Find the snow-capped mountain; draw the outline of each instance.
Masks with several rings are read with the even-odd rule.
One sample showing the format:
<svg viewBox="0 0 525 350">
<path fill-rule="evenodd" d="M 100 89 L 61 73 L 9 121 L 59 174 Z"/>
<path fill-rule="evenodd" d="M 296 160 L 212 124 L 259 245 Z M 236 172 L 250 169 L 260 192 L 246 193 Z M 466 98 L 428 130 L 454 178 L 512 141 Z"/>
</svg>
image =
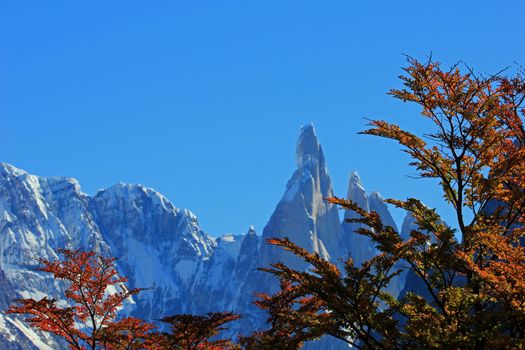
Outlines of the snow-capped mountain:
<svg viewBox="0 0 525 350">
<path fill-rule="evenodd" d="M 152 288 L 139 294 L 125 311 L 151 321 L 177 313 L 203 313 L 213 311 L 234 311 L 245 316 L 233 326 L 232 332 L 247 332 L 264 327 L 265 315 L 253 305 L 254 292 L 271 292 L 277 288 L 277 281 L 272 276 L 256 269 L 280 260 L 295 268 L 308 268 L 300 260 L 280 249 L 263 244 L 265 239 L 273 237 L 287 237 L 308 250 L 338 264 L 350 254 L 359 262 L 375 254 L 375 247 L 352 232 L 356 227 L 341 221 L 337 208 L 323 199 L 333 195 L 332 186 L 323 152 L 312 124 L 301 128 L 296 151 L 297 167 L 260 237 L 252 227 L 243 235 L 230 234 L 214 238 L 200 230 L 196 216 L 188 210 L 177 208 L 158 192 L 140 185 L 118 184 L 90 196 L 81 192 L 78 181 L 68 178 L 45 178 L 32 175 L 5 163 L 0 163 L 0 306 L 3 310 L 16 298 L 40 298 L 47 295 L 61 300 L 64 287 L 45 274 L 35 271 L 39 259 L 58 259 L 58 248 L 79 248 L 116 256 L 119 272 L 128 278 L 130 287 Z M 0 348 L 5 349 L 62 349 L 62 345 L 46 335 L 33 331 L 18 318 L 0 312 Z M 367 194 L 355 172 L 350 179 L 348 197 L 368 210 L 376 210 L 389 225 L 396 226 L 379 193 Z M 339 349 L 348 347 L 330 340 L 323 340 L 322 349 Z"/>
<path fill-rule="evenodd" d="M 92 198 L 90 205 L 96 222 L 104 238 L 111 248 L 112 255 L 118 258 L 119 272 L 128 277 L 130 286 L 152 289 L 141 293 L 136 297 L 137 305 L 136 314 L 145 319 L 156 319 L 185 309 L 186 292 L 191 284 L 201 263 L 209 258 L 216 245 L 215 241 L 207 235 L 199 228 L 196 216 L 189 211 L 176 208 L 167 199 L 157 192 L 139 185 L 118 184 L 105 190 L 100 191 Z"/>
<path fill-rule="evenodd" d="M 302 127 L 297 144 L 296 153 L 297 168 L 287 184 L 285 192 L 263 231 L 263 238 L 287 237 L 300 246 L 313 252 L 317 252 L 322 258 L 335 261 L 336 258 L 346 254 L 342 230 L 337 207 L 323 199 L 333 196 L 332 184 L 328 172 L 323 152 L 312 125 L 307 125 Z M 307 268 L 305 264 L 290 253 L 265 245 L 262 249 L 262 258 L 268 262 L 281 261 L 294 268 L 301 269 Z"/>
<path fill-rule="evenodd" d="M 57 248 L 77 248 L 94 251 L 110 255 L 110 251 L 99 230 L 88 207 L 90 198 L 81 192 L 77 180 L 66 178 L 45 178 L 34 176 L 3 162 L 0 166 L 0 268 L 3 272 L 0 276 L 0 285 L 11 303 L 12 298 L 33 298 L 38 300 L 45 296 L 61 299 L 64 289 L 63 285 L 53 280 L 49 275 L 35 270 L 39 263 L 37 259 L 58 259 Z M 53 349 L 62 347 L 48 336 L 34 331 L 14 317 L 0 313 L 0 343 L 3 348 L 22 349 Z"/>
</svg>

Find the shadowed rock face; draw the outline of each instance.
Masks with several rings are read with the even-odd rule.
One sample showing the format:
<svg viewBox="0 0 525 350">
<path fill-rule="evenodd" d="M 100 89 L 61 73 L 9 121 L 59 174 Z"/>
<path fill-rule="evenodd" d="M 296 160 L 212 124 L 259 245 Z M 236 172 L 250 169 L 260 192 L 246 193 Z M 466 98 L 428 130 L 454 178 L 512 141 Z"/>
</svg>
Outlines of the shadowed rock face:
<svg viewBox="0 0 525 350">
<path fill-rule="evenodd" d="M 3 270 L 0 269 L 0 309 L 3 310 L 7 309 L 15 298 L 15 294 L 13 288 L 7 279 Z"/>
<path fill-rule="evenodd" d="M 400 275 L 405 278 L 405 283 L 404 287 L 400 292 L 400 296 L 404 297 L 407 293 L 411 292 L 424 297 L 429 300 L 431 296 L 424 283 L 413 271 L 408 269 Z M 402 224 L 401 234 L 402 240 L 409 240 L 411 231 L 415 230 L 419 230 L 419 228 L 414 217 L 411 212 L 407 212 Z"/>
<path fill-rule="evenodd" d="M 428 290 L 426 285 L 422 279 L 418 276 L 411 270 L 407 269 L 406 263 L 404 263 L 405 267 L 405 271 L 399 275 L 404 278 L 405 282 L 403 287 L 400 293 L 400 296 L 404 296 L 410 292 L 422 296 L 428 300 L 432 299 L 431 293 Z M 416 220 L 411 212 L 407 212 L 403 222 L 401 232 L 401 236 L 403 240 L 408 240 L 412 231 L 414 230 L 421 231 L 416 221 Z M 437 241 L 434 235 L 430 234 L 430 243 L 436 243 Z M 456 282 L 460 284 L 463 283 L 461 278 L 457 276 Z M 447 223 L 443 222 L 446 226 L 447 226 Z"/>
<path fill-rule="evenodd" d="M 347 199 L 352 201 L 358 205 L 363 209 L 367 211 L 376 211 L 380 216 L 384 225 L 393 227 L 397 232 L 397 227 L 390 212 L 381 195 L 377 192 L 366 193 L 365 189 L 357 172 L 355 170 L 350 177 L 347 195 Z M 363 224 L 347 222 L 346 219 L 354 219 L 358 217 L 356 213 L 350 210 L 345 210 L 342 226 L 345 233 L 345 240 L 351 255 L 356 265 L 360 265 L 365 261 L 373 257 L 377 252 L 370 238 L 356 233 L 358 229 L 364 227 Z"/>
<path fill-rule="evenodd" d="M 372 192 L 368 195 L 357 172 L 354 171 L 350 177 L 347 195 L 347 199 L 354 202 L 367 211 L 374 211 L 378 213 L 382 220 L 384 226 L 391 226 L 394 230 L 398 231 L 396 224 L 382 196 L 377 192 Z M 345 234 L 345 239 L 350 255 L 358 266 L 379 253 L 374 244 L 369 237 L 356 233 L 357 230 L 365 227 L 363 224 L 346 222 L 345 219 L 353 219 L 359 217 L 356 213 L 350 210 L 345 210 L 342 226 Z M 397 297 L 405 285 L 406 278 L 406 274 L 402 274 L 394 278 L 387 289 L 388 292 Z M 399 268 L 403 265 L 398 264 Z"/>
<path fill-rule="evenodd" d="M 349 222 L 345 220 L 358 218 L 358 215 L 353 211 L 349 210 L 345 210 L 342 225 L 345 235 L 345 241 L 351 256 L 357 266 L 359 266 L 365 261 L 375 255 L 376 251 L 370 239 L 367 237 L 356 233 L 357 230 L 364 227 L 362 224 Z M 358 174 L 355 170 L 350 176 L 346 200 L 347 199 L 352 201 L 366 211 L 370 211 L 370 207 L 369 198 Z"/>
</svg>

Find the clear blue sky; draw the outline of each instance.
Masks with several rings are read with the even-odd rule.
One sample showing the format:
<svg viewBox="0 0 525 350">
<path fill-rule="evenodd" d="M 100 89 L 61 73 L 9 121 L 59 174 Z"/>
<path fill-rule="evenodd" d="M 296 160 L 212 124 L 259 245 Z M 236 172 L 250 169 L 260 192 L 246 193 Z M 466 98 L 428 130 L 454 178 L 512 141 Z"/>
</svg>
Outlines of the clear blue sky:
<svg viewBox="0 0 525 350">
<path fill-rule="evenodd" d="M 516 62 L 525 65 L 525 1 L 414 1 L 218 1 L 42 1 L 0 0 L 0 159 L 40 176 L 66 176 L 78 178 L 86 194 L 119 182 L 140 183 L 157 189 L 177 206 L 195 211 L 203 228 L 212 235 L 244 232 L 253 223 L 260 234 L 294 169 L 294 148 L 300 125 L 313 121 L 323 146 L 337 196 L 345 195 L 349 172 L 358 169 L 367 190 L 379 190 L 385 197 L 419 197 L 431 206 L 442 207 L 440 198 L 429 181 L 409 179 L 414 172 L 407 166 L 407 159 L 393 142 L 355 134 L 366 126 L 364 118 L 388 119 L 418 133 L 426 129 L 414 108 L 385 95 L 389 88 L 401 86 L 397 78 L 405 62 L 404 53 L 423 60 L 429 53 L 447 65 L 461 59 L 480 72 L 493 73 Z"/>
</svg>

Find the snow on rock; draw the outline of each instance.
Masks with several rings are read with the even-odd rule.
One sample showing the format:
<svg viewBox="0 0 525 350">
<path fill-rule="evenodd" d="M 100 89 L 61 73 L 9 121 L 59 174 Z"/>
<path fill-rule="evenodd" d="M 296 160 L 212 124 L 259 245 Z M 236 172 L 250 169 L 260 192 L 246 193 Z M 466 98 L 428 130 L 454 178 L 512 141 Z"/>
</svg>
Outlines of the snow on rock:
<svg viewBox="0 0 525 350">
<path fill-rule="evenodd" d="M 191 260 L 180 260 L 175 266 L 175 270 L 183 281 L 185 282 L 189 280 L 195 273 L 199 264 L 195 261 Z"/>
<path fill-rule="evenodd" d="M 52 346 L 48 345 L 52 341 L 49 337 L 44 334 L 40 332 L 38 333 L 33 329 L 27 325 L 23 322 L 16 318 L 7 317 L 6 320 L 13 325 L 16 329 L 18 331 L 26 337 L 37 349 L 42 350 L 55 350 Z"/>
<path fill-rule="evenodd" d="M 120 183 L 107 189 L 98 192 L 91 203 L 95 219 L 104 237 L 109 244 L 113 255 L 119 258 L 120 273 L 129 277 L 129 286 L 143 288 L 153 287 L 152 291 L 146 291 L 138 295 L 135 314 L 141 317 L 158 319 L 166 315 L 183 312 L 184 299 L 200 264 L 209 259 L 217 243 L 200 229 L 195 215 L 187 210 L 178 209 L 163 196 L 157 192 L 143 186 Z"/>
</svg>

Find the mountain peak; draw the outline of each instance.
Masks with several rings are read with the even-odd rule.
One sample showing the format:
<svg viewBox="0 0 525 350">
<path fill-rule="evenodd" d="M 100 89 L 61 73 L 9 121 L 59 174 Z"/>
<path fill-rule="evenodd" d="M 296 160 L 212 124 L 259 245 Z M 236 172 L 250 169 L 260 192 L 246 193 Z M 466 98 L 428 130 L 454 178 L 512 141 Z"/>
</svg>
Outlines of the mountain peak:
<svg viewBox="0 0 525 350">
<path fill-rule="evenodd" d="M 357 171 L 354 170 L 351 174 L 350 176 L 349 183 L 349 191 L 353 189 L 359 188 L 364 191 L 364 187 L 362 183 L 359 175 Z"/>
<path fill-rule="evenodd" d="M 371 199 L 376 200 L 384 201 L 384 199 L 382 195 L 377 191 L 372 191 L 369 196 Z"/>
<path fill-rule="evenodd" d="M 324 167 L 324 156 L 316 134 L 315 129 L 312 123 L 301 126 L 300 134 L 297 142 L 296 153 L 296 157 L 297 165 L 300 169 L 310 164 L 314 163 Z"/>
<path fill-rule="evenodd" d="M 106 192 L 118 197 L 124 197 L 135 196 L 143 194 L 150 195 L 157 195 L 157 191 L 150 188 L 145 187 L 144 185 L 138 184 L 134 184 L 122 182 L 117 183 L 104 189 L 99 190 L 99 194 L 100 193 Z"/>
<path fill-rule="evenodd" d="M 158 205 L 166 210 L 178 212 L 179 210 L 165 197 L 160 193 L 153 189 L 140 184 L 132 184 L 120 182 L 105 189 L 100 189 L 94 197 L 95 200 L 104 198 L 113 203 L 119 203 L 123 198 L 127 202 L 136 199 L 140 201 L 147 201 L 153 204 Z M 194 216 L 190 211 L 187 217 L 192 217 Z"/>
<path fill-rule="evenodd" d="M 23 175 L 28 173 L 12 165 L 5 162 L 0 162 L 0 172 L 3 172 L 8 174 L 17 176 L 18 175 Z"/>
</svg>

